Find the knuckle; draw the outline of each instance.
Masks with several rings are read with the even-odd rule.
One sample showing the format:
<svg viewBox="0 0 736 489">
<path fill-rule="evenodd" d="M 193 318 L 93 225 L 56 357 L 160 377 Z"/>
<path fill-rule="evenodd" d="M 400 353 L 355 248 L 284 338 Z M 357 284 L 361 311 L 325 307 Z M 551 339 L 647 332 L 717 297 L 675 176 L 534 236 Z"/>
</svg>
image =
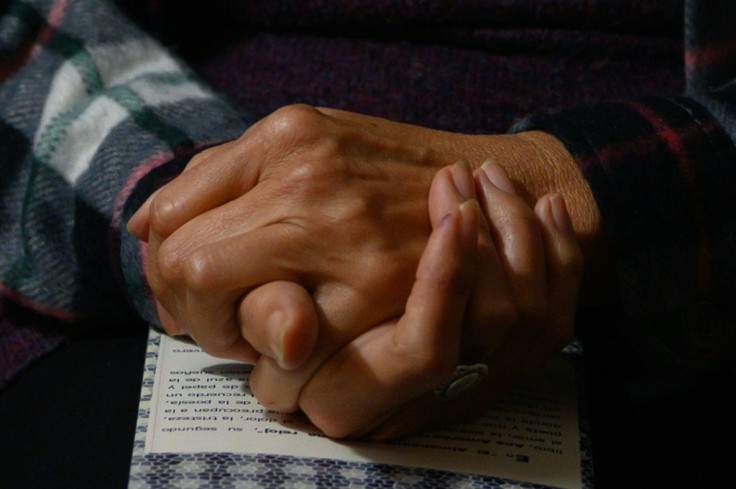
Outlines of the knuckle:
<svg viewBox="0 0 736 489">
<path fill-rule="evenodd" d="M 212 147 L 205 149 L 194 155 L 186 166 L 186 169 L 189 170 L 199 165 L 204 161 L 214 152 L 215 148 Z"/>
<path fill-rule="evenodd" d="M 320 121 L 322 116 L 319 111 L 309 105 L 301 104 L 293 104 L 281 108 L 272 113 L 268 118 L 268 122 L 273 132 L 284 135 L 300 136 L 304 136 L 312 134 L 315 128 Z"/>
<path fill-rule="evenodd" d="M 284 182 L 291 187 L 305 191 L 324 181 L 328 170 L 325 160 L 321 158 L 310 158 L 300 162 L 289 169 L 284 176 Z"/>
<path fill-rule="evenodd" d="M 336 186 L 341 184 L 339 180 L 344 179 L 349 170 L 343 154 L 342 144 L 339 138 L 328 134 L 322 134 L 317 142 L 309 143 L 300 149 L 298 158 L 294 158 L 293 162 L 284 176 L 286 183 L 297 189 L 318 187 L 319 186 L 327 188 L 330 192 L 334 192 Z"/>
<path fill-rule="evenodd" d="M 159 248 L 157 258 L 158 264 L 158 268 L 162 280 L 167 283 L 175 283 L 180 280 L 182 273 L 182 261 L 181 256 L 173 243 L 169 240 L 163 242 Z"/>
<path fill-rule="evenodd" d="M 205 292 L 210 291 L 217 287 L 220 280 L 220 269 L 218 269 L 215 257 L 211 251 L 206 248 L 201 248 L 196 250 L 186 258 L 183 264 L 183 277 L 187 287 L 196 292 Z"/>
<path fill-rule="evenodd" d="M 151 202 L 150 223 L 151 229 L 154 234 L 162 238 L 168 237 L 175 229 L 174 223 L 176 215 L 180 206 L 180 202 L 164 188 Z"/>
</svg>

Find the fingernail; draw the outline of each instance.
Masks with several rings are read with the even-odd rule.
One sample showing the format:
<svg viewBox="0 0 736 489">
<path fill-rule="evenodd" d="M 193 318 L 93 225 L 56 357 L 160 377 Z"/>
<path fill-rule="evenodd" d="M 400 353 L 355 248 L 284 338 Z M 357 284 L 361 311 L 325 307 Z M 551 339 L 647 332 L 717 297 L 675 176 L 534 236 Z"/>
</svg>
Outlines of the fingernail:
<svg viewBox="0 0 736 489">
<path fill-rule="evenodd" d="M 498 163 L 497 162 L 497 160 L 493 157 L 488 156 L 483 162 L 481 166 L 481 168 L 483 168 L 489 165 Z"/>
<path fill-rule="evenodd" d="M 270 331 L 276 331 L 276 344 L 272 344 L 273 354 L 278 365 L 283 367 L 285 365 L 284 361 L 285 357 L 285 335 L 286 331 L 285 320 L 285 315 L 283 311 L 278 310 L 271 313 L 268 318 L 267 327 Z"/>
<path fill-rule="evenodd" d="M 499 189 L 507 193 L 516 194 L 515 189 L 504 168 L 493 160 L 488 158 L 481 168 L 492 184 Z"/>
<path fill-rule="evenodd" d="M 126 226 L 127 231 L 135 235 L 140 238 L 141 237 L 137 235 L 141 233 L 139 229 L 141 227 L 139 222 L 138 222 L 141 218 L 142 212 L 142 208 L 139 208 L 130 218 L 127 223 Z"/>
<path fill-rule="evenodd" d="M 574 229 L 564 199 L 561 194 L 554 194 L 549 199 L 553 218 L 557 228 L 561 232 L 565 234 L 574 234 Z"/>
<path fill-rule="evenodd" d="M 160 190 L 160 189 L 151 194 L 129 219 L 126 225 L 127 230 L 141 240 L 148 240 L 148 214 L 150 211 L 150 207 L 151 203 Z"/>
<path fill-rule="evenodd" d="M 460 160 L 454 164 L 451 171 L 455 185 L 458 191 L 466 200 L 470 199 L 474 199 L 474 187 L 471 168 L 468 162 L 464 160 Z"/>
<path fill-rule="evenodd" d="M 470 199 L 461 204 L 459 209 L 461 216 L 461 242 L 464 249 L 469 251 L 475 249 L 478 237 L 478 223 L 480 212 L 480 207 L 478 201 L 474 199 Z"/>
</svg>

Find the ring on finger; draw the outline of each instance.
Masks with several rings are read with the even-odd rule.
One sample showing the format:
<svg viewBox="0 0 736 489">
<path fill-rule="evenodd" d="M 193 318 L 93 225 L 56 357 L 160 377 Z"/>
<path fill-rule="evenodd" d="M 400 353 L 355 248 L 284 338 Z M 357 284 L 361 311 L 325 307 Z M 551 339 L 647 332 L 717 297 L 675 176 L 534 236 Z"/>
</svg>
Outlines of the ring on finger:
<svg viewBox="0 0 736 489">
<path fill-rule="evenodd" d="M 455 398 L 475 385 L 488 374 L 488 365 L 481 363 L 470 365 L 458 365 L 455 370 L 452 376 L 441 385 L 434 389 L 434 395 L 437 400 L 445 401 L 450 400 Z"/>
</svg>

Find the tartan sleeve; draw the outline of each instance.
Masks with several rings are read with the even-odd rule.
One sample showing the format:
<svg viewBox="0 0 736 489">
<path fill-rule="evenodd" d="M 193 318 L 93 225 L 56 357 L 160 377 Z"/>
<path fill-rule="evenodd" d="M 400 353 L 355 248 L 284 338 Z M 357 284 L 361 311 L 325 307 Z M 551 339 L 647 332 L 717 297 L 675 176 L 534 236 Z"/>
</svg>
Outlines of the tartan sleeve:
<svg viewBox="0 0 736 489">
<path fill-rule="evenodd" d="M 246 122 L 158 44 L 133 25 L 107 0 L 28 0 L 11 2 L 0 21 L 0 142 L 0 164 L 2 168 L 0 196 L 0 293 L 42 312 L 65 318 L 142 318 L 157 321 L 145 283 L 141 263 L 146 252 L 124 228 L 128 217 L 153 190 L 179 172 L 190 156 L 206 146 L 234 139 L 246 129 Z"/>
<path fill-rule="evenodd" d="M 736 13 L 736 2 L 724 0 L 709 2 L 689 1 L 686 10 L 686 59 L 688 90 L 684 96 L 653 98 L 626 103 L 608 103 L 532 115 L 516 123 L 512 131 L 539 129 L 555 134 L 574 155 L 591 188 L 602 215 L 614 255 L 624 318 L 615 337 L 623 338 L 634 354 L 635 371 L 648 377 L 688 377 L 733 357 L 736 350 L 736 163 L 736 30 L 732 29 Z"/>
</svg>

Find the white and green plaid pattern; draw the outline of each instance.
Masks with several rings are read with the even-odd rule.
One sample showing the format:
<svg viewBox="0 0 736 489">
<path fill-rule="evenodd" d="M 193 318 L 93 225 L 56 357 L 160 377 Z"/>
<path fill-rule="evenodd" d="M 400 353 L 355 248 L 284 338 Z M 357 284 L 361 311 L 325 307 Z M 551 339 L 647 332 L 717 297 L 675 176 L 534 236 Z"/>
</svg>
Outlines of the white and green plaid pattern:
<svg viewBox="0 0 736 489">
<path fill-rule="evenodd" d="M 17 143 L 0 149 L 2 176 L 0 207 L 0 291 L 46 312 L 65 317 L 143 316 L 154 319 L 141 273 L 139 244 L 124 231 L 124 222 L 140 201 L 176 169 L 164 169 L 168 164 L 179 165 L 202 146 L 234 139 L 248 126 L 235 111 L 218 98 L 161 46 L 133 25 L 107 0 L 28 0 L 12 2 L 0 23 L 0 136 Z"/>
</svg>

